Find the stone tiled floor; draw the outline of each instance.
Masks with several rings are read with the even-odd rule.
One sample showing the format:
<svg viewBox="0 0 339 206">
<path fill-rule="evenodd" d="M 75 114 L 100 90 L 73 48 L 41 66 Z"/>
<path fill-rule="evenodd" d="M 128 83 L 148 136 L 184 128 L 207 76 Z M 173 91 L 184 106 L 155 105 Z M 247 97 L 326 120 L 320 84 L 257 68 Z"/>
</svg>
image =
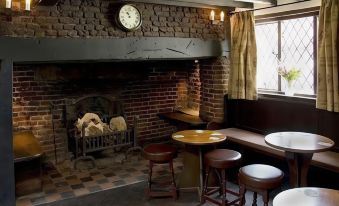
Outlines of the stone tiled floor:
<svg viewBox="0 0 339 206">
<path fill-rule="evenodd" d="M 65 162 L 56 166 L 49 166 L 44 169 L 43 182 L 43 188 L 41 192 L 32 194 L 26 196 L 18 197 L 16 203 L 17 206 L 30 206 L 37 205 L 85 195 L 140 182 L 147 180 L 148 168 L 148 162 L 141 158 L 139 159 L 135 156 L 134 156 L 122 164 L 118 161 L 115 161 L 120 154 L 111 157 L 99 158 L 96 161 L 97 167 L 90 169 L 86 163 L 79 164 L 79 169 L 76 170 L 72 169 L 70 162 Z M 154 169 L 155 175 L 166 175 L 168 170 L 168 165 L 159 165 Z M 182 169 L 182 159 L 180 156 L 174 160 L 175 173 L 178 174 Z"/>
</svg>

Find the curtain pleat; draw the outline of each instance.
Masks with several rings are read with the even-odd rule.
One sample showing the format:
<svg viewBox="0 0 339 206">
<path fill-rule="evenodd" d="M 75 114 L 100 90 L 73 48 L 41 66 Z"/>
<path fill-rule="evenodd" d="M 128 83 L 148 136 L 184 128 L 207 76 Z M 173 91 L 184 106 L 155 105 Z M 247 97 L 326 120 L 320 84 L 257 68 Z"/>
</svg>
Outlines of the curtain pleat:
<svg viewBox="0 0 339 206">
<path fill-rule="evenodd" d="M 230 75 L 228 87 L 228 97 L 231 99 L 242 99 L 253 100 L 257 99 L 256 80 L 256 71 L 257 61 L 255 31 L 254 27 L 255 25 L 253 12 L 249 11 L 250 12 L 242 12 L 234 14 L 231 19 L 232 29 L 231 27 L 232 32 L 231 53 L 231 60 Z"/>
<path fill-rule="evenodd" d="M 338 70 L 338 11 L 339 0 L 322 0 L 319 18 L 318 54 L 317 87 L 317 102 L 316 104 L 317 108 L 330 111 L 339 112 L 339 88 L 338 81 L 339 77 Z"/>
</svg>

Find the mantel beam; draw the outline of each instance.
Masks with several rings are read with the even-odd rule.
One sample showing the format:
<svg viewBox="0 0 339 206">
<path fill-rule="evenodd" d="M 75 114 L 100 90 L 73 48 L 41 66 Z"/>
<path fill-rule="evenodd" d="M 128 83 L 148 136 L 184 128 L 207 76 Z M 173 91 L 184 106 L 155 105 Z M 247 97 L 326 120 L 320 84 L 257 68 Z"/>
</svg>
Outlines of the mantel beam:
<svg viewBox="0 0 339 206">
<path fill-rule="evenodd" d="M 37 62 L 53 62 L 76 61 L 120 61 L 163 60 L 197 59 L 217 57 L 225 55 L 229 50 L 227 41 L 211 40 L 203 40 L 196 38 L 149 37 L 135 38 L 137 37 L 126 38 L 104 39 L 80 39 L 60 38 L 56 39 L 50 38 L 24 38 L 0 37 L 0 59 L 12 59 L 14 63 Z"/>
</svg>

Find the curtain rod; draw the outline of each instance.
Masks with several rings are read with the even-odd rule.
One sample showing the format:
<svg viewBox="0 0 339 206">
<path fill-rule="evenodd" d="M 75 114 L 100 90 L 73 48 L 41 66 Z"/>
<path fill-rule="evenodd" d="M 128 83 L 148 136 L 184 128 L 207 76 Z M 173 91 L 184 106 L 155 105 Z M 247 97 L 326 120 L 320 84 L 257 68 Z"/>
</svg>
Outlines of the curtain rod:
<svg viewBox="0 0 339 206">
<path fill-rule="evenodd" d="M 277 5 L 266 7 L 259 8 L 255 9 L 246 10 L 242 11 L 236 11 L 238 12 L 232 11 L 227 14 L 230 16 L 234 14 L 248 11 L 254 11 L 266 9 L 279 7 L 282 6 L 294 4 L 299 3 L 310 1 L 311 0 L 304 0 L 302 1 L 292 2 L 283 4 Z"/>
</svg>

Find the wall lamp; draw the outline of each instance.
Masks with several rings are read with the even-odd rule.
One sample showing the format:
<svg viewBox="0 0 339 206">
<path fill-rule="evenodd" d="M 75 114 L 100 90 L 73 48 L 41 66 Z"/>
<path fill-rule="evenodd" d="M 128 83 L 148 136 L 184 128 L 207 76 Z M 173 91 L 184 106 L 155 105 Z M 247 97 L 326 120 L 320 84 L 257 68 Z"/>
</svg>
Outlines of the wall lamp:
<svg viewBox="0 0 339 206">
<path fill-rule="evenodd" d="M 213 10 L 212 9 L 210 13 L 210 17 L 209 19 L 211 20 L 212 24 L 219 24 L 219 22 L 224 22 L 225 16 L 225 14 L 222 10 L 220 13 L 220 20 L 216 20 L 215 17 L 215 11 Z"/>
<path fill-rule="evenodd" d="M 31 0 L 24 0 L 24 6 L 22 0 L 6 0 L 5 7 L 7 9 L 13 10 L 15 11 L 19 11 L 21 10 L 30 11 L 31 9 L 32 4 L 33 6 L 41 2 L 39 1 L 41 0 L 32 0 L 32 3 Z M 23 7 L 24 9 L 21 8 Z"/>
</svg>

